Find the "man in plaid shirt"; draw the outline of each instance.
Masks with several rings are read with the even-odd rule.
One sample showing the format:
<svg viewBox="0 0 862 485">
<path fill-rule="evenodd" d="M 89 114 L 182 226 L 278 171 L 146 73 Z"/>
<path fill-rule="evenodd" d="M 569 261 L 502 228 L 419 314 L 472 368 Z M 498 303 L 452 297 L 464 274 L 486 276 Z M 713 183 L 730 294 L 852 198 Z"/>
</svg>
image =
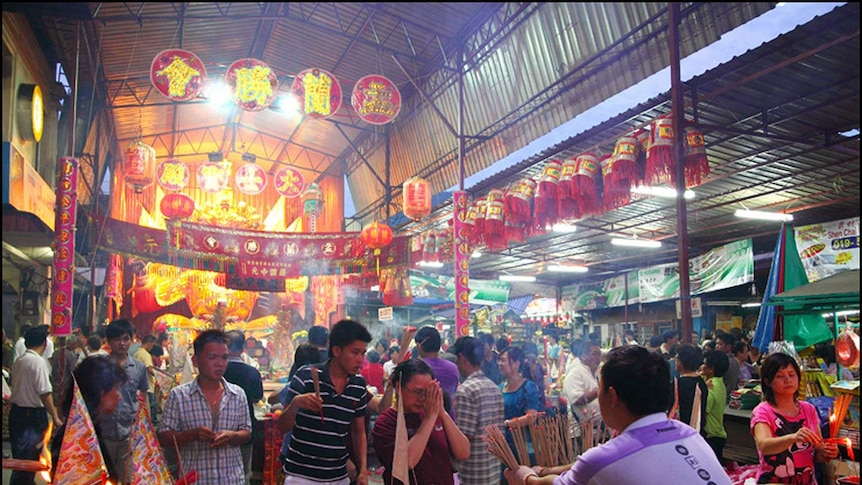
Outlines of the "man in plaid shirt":
<svg viewBox="0 0 862 485">
<path fill-rule="evenodd" d="M 463 485 L 487 485 L 500 483 L 501 464 L 496 457 L 487 451 L 487 445 L 482 438 L 485 432 L 485 427 L 503 423 L 505 419 L 502 391 L 494 382 L 484 375 L 481 369 L 481 364 L 484 354 L 484 346 L 479 340 L 468 336 L 462 336 L 457 339 L 452 348 L 459 371 L 464 380 L 457 389 L 454 400 L 454 407 L 457 417 L 457 425 L 470 441 L 470 456 L 467 460 L 458 462 L 458 473 L 459 483 Z"/>
</svg>

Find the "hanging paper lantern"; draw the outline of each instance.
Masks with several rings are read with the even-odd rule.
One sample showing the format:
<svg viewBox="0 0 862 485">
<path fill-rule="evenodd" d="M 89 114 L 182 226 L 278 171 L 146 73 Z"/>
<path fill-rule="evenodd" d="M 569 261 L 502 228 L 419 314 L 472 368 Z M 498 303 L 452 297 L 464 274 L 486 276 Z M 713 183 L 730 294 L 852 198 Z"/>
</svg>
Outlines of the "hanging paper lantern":
<svg viewBox="0 0 862 485">
<path fill-rule="evenodd" d="M 389 123 L 397 116 L 401 108 L 401 96 L 396 84 L 384 76 L 373 74 L 364 77 L 357 81 L 352 92 L 352 105 L 359 117 L 366 122 L 377 125 Z"/>
<path fill-rule="evenodd" d="M 150 69 L 150 80 L 154 87 L 163 95 L 173 101 L 187 101 L 198 96 L 206 84 L 207 72 L 203 62 L 192 52 L 179 49 L 169 49 L 158 53 L 152 61 Z"/>
<path fill-rule="evenodd" d="M 305 187 L 305 182 L 302 173 L 292 167 L 284 167 L 275 174 L 274 181 L 274 186 L 277 192 L 287 198 L 295 198 L 302 194 Z"/>
<path fill-rule="evenodd" d="M 562 166 L 562 162 L 555 159 L 546 162 L 543 168 L 538 184 L 538 189 L 535 196 L 535 223 L 537 228 L 543 228 L 547 226 L 551 226 L 557 222 L 559 218 L 560 199 L 559 182 L 561 176 Z"/>
<path fill-rule="evenodd" d="M 304 114 L 316 119 L 326 119 L 337 112 L 342 102 L 342 92 L 338 80 L 330 73 L 324 70 L 316 68 L 310 68 L 302 71 L 295 77 L 290 91 L 300 100 L 300 109 Z"/>
<path fill-rule="evenodd" d="M 686 127 L 685 133 L 686 133 L 684 148 L 684 160 L 686 187 L 693 187 L 701 184 L 703 178 L 709 175 L 710 170 L 705 145 L 704 137 L 702 132 L 692 127 Z"/>
<path fill-rule="evenodd" d="M 372 249 L 376 260 L 377 273 L 379 276 L 379 258 L 382 248 L 390 244 L 393 238 L 393 232 L 390 226 L 384 223 L 375 221 L 364 227 L 360 234 L 360 239 L 364 244 Z"/>
<path fill-rule="evenodd" d="M 524 242 L 527 235 L 527 226 L 532 224 L 532 203 L 536 187 L 536 183 L 533 179 L 525 178 L 509 186 L 504 196 L 504 217 L 506 229 L 506 237 L 508 241 Z"/>
<path fill-rule="evenodd" d="M 195 207 L 195 203 L 193 199 L 187 195 L 182 193 L 172 193 L 164 196 L 160 203 L 160 210 L 165 217 L 170 220 L 180 220 L 189 217 L 194 211 Z"/>
<path fill-rule="evenodd" d="M 576 189 L 574 185 L 574 177 L 576 166 L 576 157 L 570 157 L 564 161 L 561 167 L 560 179 L 558 183 L 559 205 L 559 210 L 558 212 L 560 220 L 569 221 L 576 219 L 580 217 L 580 211 L 576 201 L 574 195 Z"/>
<path fill-rule="evenodd" d="M 270 66 L 259 60 L 251 58 L 245 58 L 233 62 L 228 68 L 225 74 L 225 80 L 231 90 L 234 103 L 243 110 L 252 111 L 259 111 L 267 108 L 275 101 L 278 90 L 278 82 L 277 77 Z"/>
<path fill-rule="evenodd" d="M 609 208 L 616 208 L 631 202 L 631 186 L 637 184 L 638 178 L 638 169 L 637 162 L 640 143 L 634 134 L 629 134 L 618 139 L 615 145 L 614 151 L 608 162 L 607 175 L 605 175 L 605 169 L 603 165 L 604 197 L 605 204 Z"/>
<path fill-rule="evenodd" d="M 417 177 L 412 177 L 404 182 L 403 187 L 403 214 L 417 222 L 431 213 L 432 205 L 432 201 L 430 184 L 427 180 Z"/>
<path fill-rule="evenodd" d="M 179 160 L 175 159 L 168 159 L 158 164 L 156 172 L 156 181 L 166 192 L 175 192 L 184 189 L 188 184 L 190 177 L 190 172 L 186 164 Z"/>
<path fill-rule="evenodd" d="M 238 168 L 235 175 L 235 183 L 238 190 L 245 194 L 252 195 L 256 195 L 262 192 L 266 186 L 267 180 L 267 175 L 264 169 L 254 163 L 247 163 Z"/>
<path fill-rule="evenodd" d="M 313 182 L 307 186 L 305 190 L 302 194 L 303 212 L 307 217 L 318 217 L 322 214 L 324 197 L 319 185 Z"/>
<path fill-rule="evenodd" d="M 486 198 L 486 209 L 484 223 L 484 237 L 485 243 L 490 251 L 502 250 L 507 248 L 506 230 L 504 216 L 504 192 L 500 189 L 491 189 Z"/>
<path fill-rule="evenodd" d="M 206 192 L 213 193 L 221 192 L 227 185 L 229 176 L 229 172 L 224 163 L 218 162 L 209 162 L 199 165 L 197 172 L 197 182 L 200 189 Z"/>
<path fill-rule="evenodd" d="M 573 177 L 573 197 L 583 217 L 596 214 L 600 208 L 598 187 L 597 186 L 600 175 L 600 166 L 598 158 L 593 153 L 583 153 L 576 157 L 575 169 Z"/>
<path fill-rule="evenodd" d="M 652 121 L 651 128 L 650 145 L 647 153 L 645 174 L 644 178 L 647 185 L 655 185 L 663 183 L 674 183 L 673 168 L 673 153 L 674 131 L 672 119 L 668 117 L 662 117 Z"/>
<path fill-rule="evenodd" d="M 154 148 L 140 141 L 135 141 L 130 144 L 125 153 L 124 162 L 124 178 L 127 185 L 133 188 L 136 194 L 142 193 L 143 189 L 148 187 L 153 184 L 155 167 L 156 153 Z"/>
</svg>

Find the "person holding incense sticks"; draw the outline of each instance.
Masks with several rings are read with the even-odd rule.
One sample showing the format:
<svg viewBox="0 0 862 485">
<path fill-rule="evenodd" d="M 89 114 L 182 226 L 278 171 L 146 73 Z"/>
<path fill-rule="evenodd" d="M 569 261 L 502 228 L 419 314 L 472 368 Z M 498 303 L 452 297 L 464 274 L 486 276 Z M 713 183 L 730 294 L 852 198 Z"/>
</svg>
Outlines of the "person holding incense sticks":
<svg viewBox="0 0 862 485">
<path fill-rule="evenodd" d="M 427 363 L 419 359 L 407 359 L 396 366 L 390 379 L 390 386 L 394 387 L 402 403 L 408 439 L 407 446 L 407 461 L 411 485 L 454 485 L 453 469 L 450 460 L 464 460 L 470 456 L 470 442 L 445 410 L 443 404 L 443 391 L 433 371 Z M 401 482 L 392 478 L 398 412 L 397 408 L 389 408 L 378 417 L 372 432 L 372 439 L 377 455 L 384 467 L 383 481 L 387 484 Z"/>
<path fill-rule="evenodd" d="M 761 367 L 761 382 L 764 400 L 753 409 L 751 419 L 751 429 L 760 458 L 757 473 L 757 483 L 790 483 L 800 485 L 816 485 L 815 462 L 824 463 L 837 457 L 839 452 L 837 445 L 822 438 L 816 409 L 812 404 L 798 399 L 801 374 L 799 366 L 792 356 L 782 353 L 773 353 L 764 360 Z"/>
<path fill-rule="evenodd" d="M 510 485 L 591 485 L 602 484 L 625 485 L 684 485 L 713 483 L 717 485 L 730 485 L 731 481 L 703 437 L 695 430 L 686 424 L 668 417 L 667 413 L 673 402 L 673 387 L 669 364 L 660 354 L 640 346 L 626 345 L 610 350 L 600 370 L 599 392 L 598 399 L 604 423 L 621 434 L 608 441 L 581 454 L 569 470 L 560 475 L 550 474 L 539 476 L 536 471 L 526 466 L 505 472 Z"/>
</svg>

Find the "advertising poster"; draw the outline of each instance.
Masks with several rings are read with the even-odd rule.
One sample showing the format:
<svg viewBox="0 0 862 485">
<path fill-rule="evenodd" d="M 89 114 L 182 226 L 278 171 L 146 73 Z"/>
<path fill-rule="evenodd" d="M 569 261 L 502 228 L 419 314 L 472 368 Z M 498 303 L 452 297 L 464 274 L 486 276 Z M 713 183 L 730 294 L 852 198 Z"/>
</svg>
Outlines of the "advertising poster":
<svg viewBox="0 0 862 485">
<path fill-rule="evenodd" d="M 813 282 L 845 270 L 859 269 L 860 265 L 859 238 L 859 231 L 860 217 L 798 227 L 794 231 L 794 236 L 809 282 Z"/>
</svg>

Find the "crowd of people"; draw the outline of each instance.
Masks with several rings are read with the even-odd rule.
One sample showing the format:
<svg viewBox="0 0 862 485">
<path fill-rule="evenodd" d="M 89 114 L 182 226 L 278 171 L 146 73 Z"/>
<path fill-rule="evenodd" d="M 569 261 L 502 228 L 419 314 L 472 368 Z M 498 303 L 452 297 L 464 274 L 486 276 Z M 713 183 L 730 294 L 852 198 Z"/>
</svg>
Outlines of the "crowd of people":
<svg viewBox="0 0 862 485">
<path fill-rule="evenodd" d="M 757 355 L 742 337 L 720 331 L 699 345 L 680 342 L 679 330 L 669 330 L 641 346 L 632 332 L 626 332 L 616 348 L 604 350 L 593 336 L 578 338 L 565 347 L 553 337 L 545 338 L 543 351 L 533 342 L 517 342 L 485 333 L 459 337 L 449 344 L 435 327 L 405 328 L 399 346 L 373 338 L 367 327 L 354 320 L 341 320 L 330 328 L 310 327 L 307 342 L 297 345 L 286 385 L 265 397 L 262 374 L 244 352 L 246 340 L 242 331 L 203 330 L 193 341 L 191 361 L 197 370 L 195 378 L 172 388 L 162 409 L 155 395 L 154 374 L 163 367 L 169 340 L 149 334 L 136 343 L 134 327 L 123 318 L 106 325 L 103 339 L 67 337 L 48 363 L 48 326 L 23 329 L 20 355 L 12 351 L 10 434 L 13 458 L 37 459 L 49 421 L 59 431 L 52 443 L 56 455 L 72 399 L 72 383 L 77 382 L 94 424 L 112 483 L 130 483 L 129 433 L 139 405 L 147 406 L 163 450 L 177 451 L 186 470 L 195 470 L 200 484 L 251 484 L 253 446 L 262 427 L 256 421 L 255 405 L 265 400 L 275 412 L 275 424 L 282 435 L 281 458 L 284 485 L 367 485 L 372 473 L 381 473 L 386 484 L 465 484 L 576 484 L 729 483 L 723 451 L 728 436 L 722 423 L 730 392 L 752 379 L 760 378 L 765 400 L 752 411 L 751 429 L 760 459 L 758 480 L 814 484 L 816 465 L 838 457 L 837 448 L 821 436 L 817 414 L 812 405 L 798 399 L 801 370 L 795 359 L 785 354 Z M 572 464 L 549 468 L 524 466 L 508 471 L 488 449 L 485 430 L 520 418 L 565 413 L 573 423 L 598 419 L 615 437 L 581 454 Z M 15 471 L 11 484 L 33 484 L 33 473 Z M 552 392 L 560 392 L 562 405 L 548 398 Z M 370 456 L 375 457 L 379 468 L 371 467 Z"/>
</svg>

